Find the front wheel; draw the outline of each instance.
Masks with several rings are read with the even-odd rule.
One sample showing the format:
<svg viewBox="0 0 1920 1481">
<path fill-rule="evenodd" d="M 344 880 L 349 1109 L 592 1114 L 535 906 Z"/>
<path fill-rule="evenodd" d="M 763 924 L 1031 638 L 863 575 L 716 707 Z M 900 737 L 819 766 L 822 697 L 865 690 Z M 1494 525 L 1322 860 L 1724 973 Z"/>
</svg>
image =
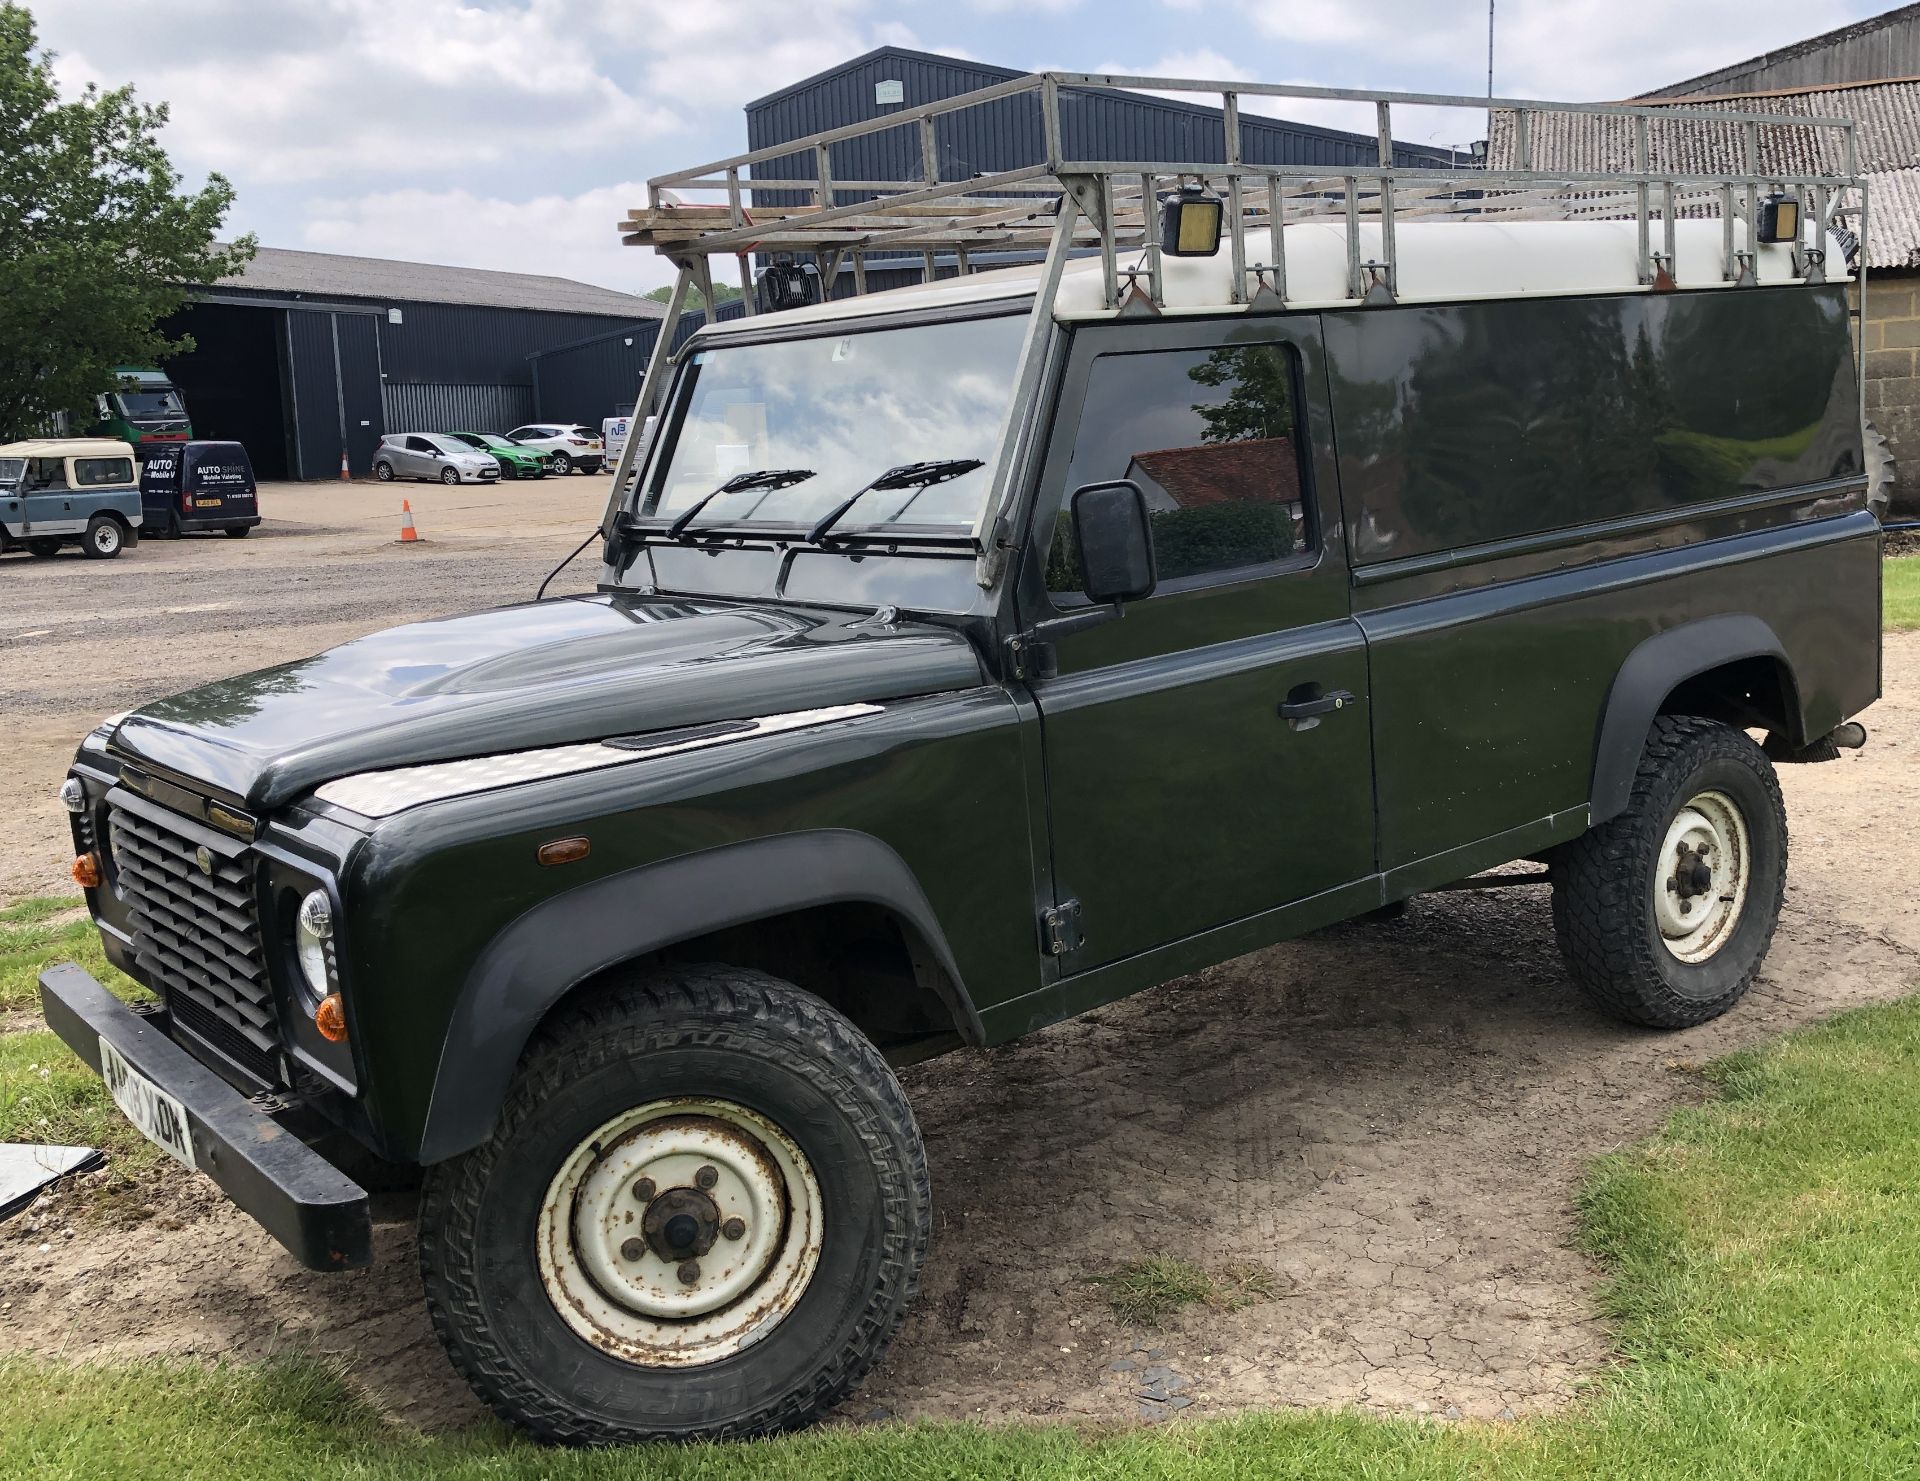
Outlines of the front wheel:
<svg viewBox="0 0 1920 1481">
<path fill-rule="evenodd" d="M 1664 716 L 1655 720 L 1625 811 L 1557 851 L 1550 865 L 1556 935 L 1576 985 L 1604 1010 L 1630 1023 L 1669 1028 L 1693 1026 L 1724 1014 L 1747 993 L 1771 944 L 1783 897 L 1788 847 L 1785 807 L 1772 763 L 1744 731 L 1696 717 Z"/>
<path fill-rule="evenodd" d="M 549 1441 L 588 1445 L 738 1437 L 794 1429 L 827 1413 L 885 1350 L 914 1294 L 929 1235 L 930 1201 L 925 1154 L 906 1098 L 875 1047 L 821 1000 L 764 973 L 709 965 L 635 978 L 549 1024 L 526 1053 L 488 1143 L 426 1173 L 418 1244 L 432 1321 L 456 1368 L 499 1415 Z"/>
<path fill-rule="evenodd" d="M 460 473 L 452 467 L 445 467 L 439 476 L 439 481 L 444 485 L 454 485 L 460 482 Z"/>
<path fill-rule="evenodd" d="M 86 557 L 94 559 L 110 559 L 118 556 L 123 548 L 124 538 L 122 528 L 116 520 L 107 515 L 95 515 L 89 521 L 83 536 L 81 548 Z"/>
</svg>

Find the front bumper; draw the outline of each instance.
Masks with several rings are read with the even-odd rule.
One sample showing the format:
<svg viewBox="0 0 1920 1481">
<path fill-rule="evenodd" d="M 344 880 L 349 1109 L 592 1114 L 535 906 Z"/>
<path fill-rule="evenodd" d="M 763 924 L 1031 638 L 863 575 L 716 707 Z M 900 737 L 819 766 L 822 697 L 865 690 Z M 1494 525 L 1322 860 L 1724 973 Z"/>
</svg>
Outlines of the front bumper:
<svg viewBox="0 0 1920 1481">
<path fill-rule="evenodd" d="M 359 1269 L 371 1263 L 371 1220 L 367 1192 L 210 1069 L 206 1068 L 76 965 L 62 964 L 46 968 L 39 976 L 42 1011 L 49 1026 L 96 1074 L 101 1071 L 100 1040 L 106 1037 L 133 1069 L 179 1100 L 186 1111 L 195 1162 L 233 1201 L 311 1270 Z"/>
</svg>

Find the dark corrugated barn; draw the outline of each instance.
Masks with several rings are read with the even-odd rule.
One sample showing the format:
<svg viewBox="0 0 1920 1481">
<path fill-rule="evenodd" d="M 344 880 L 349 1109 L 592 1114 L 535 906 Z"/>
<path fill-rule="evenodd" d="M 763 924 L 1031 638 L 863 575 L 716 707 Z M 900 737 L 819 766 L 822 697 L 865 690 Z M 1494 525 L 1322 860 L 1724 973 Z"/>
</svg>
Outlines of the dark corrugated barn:
<svg viewBox="0 0 1920 1481">
<path fill-rule="evenodd" d="M 536 352 L 529 357 L 538 419 L 551 420 L 571 416 L 594 426 L 607 417 L 631 414 L 647 362 L 659 331 L 659 321 L 610 330 L 566 345 Z M 677 349 L 706 320 L 703 310 L 683 314 L 674 332 L 673 347 Z M 735 300 L 717 305 L 715 316 L 723 321 L 743 316 L 744 302 Z"/>
<path fill-rule="evenodd" d="M 746 104 L 748 149 L 757 150 L 1012 80 L 1025 74 L 1015 69 L 887 45 Z M 1226 156 L 1222 111 L 1190 102 L 1091 89 L 1063 90 L 1062 146 L 1067 156 L 1084 159 L 1149 159 L 1223 162 Z M 1029 93 L 943 116 L 935 121 L 936 168 L 944 181 L 1021 167 L 1045 159 L 1039 100 Z M 1301 165 L 1377 164 L 1378 138 L 1242 112 L 1243 153 L 1251 163 Z M 924 174 L 918 129 L 906 126 L 830 145 L 830 164 L 835 180 L 921 180 Z M 1447 150 L 1396 142 L 1393 159 L 1402 166 L 1449 168 L 1467 159 Z M 808 152 L 755 165 L 754 180 L 812 178 L 815 163 Z M 870 267 L 867 286 L 873 290 L 921 280 L 924 268 L 916 256 L 895 267 Z M 752 201 L 769 206 L 805 204 L 811 197 L 803 192 L 754 189 Z M 851 266 L 843 264 L 836 294 L 851 292 Z M 935 264 L 937 277 L 958 271 L 949 257 Z M 835 200 L 848 203 L 872 192 L 841 192 Z M 980 258 L 975 266 L 995 266 L 999 261 Z"/>
<path fill-rule="evenodd" d="M 195 290 L 194 301 L 166 324 L 168 333 L 190 333 L 197 347 L 164 367 L 184 393 L 196 436 L 243 441 L 261 478 L 337 478 L 343 450 L 355 475 L 365 475 L 378 439 L 389 430 L 504 430 L 536 418 L 596 421 L 606 394 L 578 407 L 559 399 L 537 401 L 531 357 L 542 350 L 620 331 L 651 334 L 664 309 L 644 298 L 563 278 L 264 248 L 241 276 Z"/>
</svg>

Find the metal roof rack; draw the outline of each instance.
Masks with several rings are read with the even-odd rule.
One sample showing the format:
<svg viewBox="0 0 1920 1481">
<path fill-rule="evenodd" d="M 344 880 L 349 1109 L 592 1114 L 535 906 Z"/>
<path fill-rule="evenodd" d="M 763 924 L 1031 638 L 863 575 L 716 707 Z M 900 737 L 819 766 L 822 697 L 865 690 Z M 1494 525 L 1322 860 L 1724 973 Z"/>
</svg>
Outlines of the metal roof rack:
<svg viewBox="0 0 1920 1481">
<path fill-rule="evenodd" d="M 1195 181 L 1222 196 L 1230 270 L 1223 307 L 1272 312 L 1288 307 L 1287 228 L 1310 219 L 1344 223 L 1347 299 L 1355 305 L 1392 304 L 1400 290 L 1396 225 L 1431 220 L 1615 219 L 1636 221 L 1639 281 L 1650 289 L 1672 287 L 1677 220 L 1716 217 L 1723 223 L 1723 280 L 1734 287 L 1757 283 L 1752 235 L 1735 224 L 1754 221 L 1763 196 L 1789 194 L 1803 205 L 1794 276 L 1821 282 L 1829 230 L 1865 240 L 1867 200 L 1852 119 L 1651 103 L 1574 103 L 1049 70 L 650 179 L 647 203 L 620 223 L 626 244 L 652 247 L 681 268 L 665 317 L 672 323 L 697 285 L 713 318 L 712 258 L 736 257 L 748 314 L 756 312 L 753 254 L 811 259 L 826 285 L 850 262 L 855 294 L 865 293 L 868 257 L 920 254 L 925 281 L 933 280 L 937 253 L 968 274 L 974 252 L 1032 251 L 1038 264 L 1037 303 L 1052 305 L 1069 256 L 1098 254 L 1106 310 L 1153 315 L 1164 307 L 1160 220 L 1162 190 Z M 1068 153 L 1080 101 L 1141 93 L 1210 95 L 1220 101 L 1221 139 L 1218 159 L 1085 160 Z M 1243 156 L 1242 105 L 1248 98 L 1372 104 L 1379 157 L 1364 167 L 1257 163 Z M 941 179 L 937 131 L 942 119 L 1023 99 L 1032 104 L 1041 152 L 1021 167 Z M 1510 168 L 1477 159 L 1459 169 L 1396 164 L 1392 125 L 1395 107 L 1454 109 L 1481 115 Z M 837 179 L 833 147 L 905 130 L 918 134 L 918 179 Z M 1593 168 L 1535 167 L 1531 139 L 1549 117 L 1557 136 L 1592 140 Z M 1720 174 L 1675 169 L 1674 129 L 1709 129 L 1728 162 Z M 1016 403 L 1031 394 L 1048 314 L 1034 313 Z M 650 409 L 663 382 L 669 335 L 657 340 L 636 406 Z M 796 178 L 752 173 L 797 157 L 806 172 Z M 616 502 L 625 488 L 637 439 L 630 439 L 615 478 Z M 1007 437 L 995 477 L 1008 473 L 1015 439 Z"/>
</svg>

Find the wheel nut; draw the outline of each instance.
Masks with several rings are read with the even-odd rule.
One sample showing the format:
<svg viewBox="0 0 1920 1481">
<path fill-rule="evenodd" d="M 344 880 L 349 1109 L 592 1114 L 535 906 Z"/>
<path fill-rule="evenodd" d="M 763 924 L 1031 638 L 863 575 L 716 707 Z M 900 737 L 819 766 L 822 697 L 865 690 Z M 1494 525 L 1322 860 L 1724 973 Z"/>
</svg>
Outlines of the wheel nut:
<svg viewBox="0 0 1920 1481">
<path fill-rule="evenodd" d="M 621 1253 L 623 1258 L 629 1261 L 638 1261 L 644 1255 L 646 1247 L 643 1241 L 637 1238 L 629 1238 L 621 1244 Z"/>
<path fill-rule="evenodd" d="M 683 1285 L 693 1285 L 697 1283 L 700 1277 L 700 1267 L 697 1261 L 689 1260 L 682 1263 L 678 1268 L 677 1274 L 680 1281 Z"/>
<path fill-rule="evenodd" d="M 718 1176 L 717 1170 L 711 1166 L 702 1166 L 695 1175 L 695 1183 L 701 1190 L 710 1190 L 716 1185 Z"/>
<path fill-rule="evenodd" d="M 734 1217 L 727 1220 L 722 1227 L 722 1233 L 725 1238 L 731 1241 L 738 1241 L 744 1237 L 746 1230 L 744 1220 L 738 1217 Z"/>
<path fill-rule="evenodd" d="M 637 1201 L 650 1202 L 656 1194 L 655 1182 L 650 1178 L 643 1177 L 636 1182 L 632 1190 L 633 1195 Z"/>
</svg>

